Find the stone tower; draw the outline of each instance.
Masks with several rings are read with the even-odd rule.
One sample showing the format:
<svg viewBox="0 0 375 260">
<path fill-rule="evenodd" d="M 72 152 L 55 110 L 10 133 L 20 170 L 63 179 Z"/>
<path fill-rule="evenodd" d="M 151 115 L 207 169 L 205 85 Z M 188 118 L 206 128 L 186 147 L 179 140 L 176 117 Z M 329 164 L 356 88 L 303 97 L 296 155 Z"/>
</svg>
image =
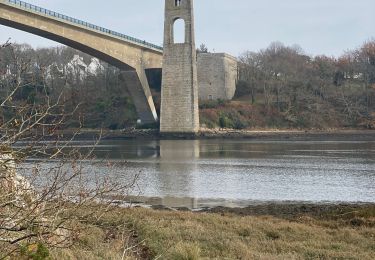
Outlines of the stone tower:
<svg viewBox="0 0 375 260">
<path fill-rule="evenodd" d="M 161 133 L 196 133 L 199 129 L 198 87 L 197 78 L 197 67 L 195 43 L 194 28 L 193 0 L 165 0 L 165 7 L 164 47 L 163 60 L 162 84 L 161 105 L 160 128 Z M 175 42 L 175 23 L 179 20 L 184 22 L 185 35 L 185 39 L 182 43 Z"/>
</svg>

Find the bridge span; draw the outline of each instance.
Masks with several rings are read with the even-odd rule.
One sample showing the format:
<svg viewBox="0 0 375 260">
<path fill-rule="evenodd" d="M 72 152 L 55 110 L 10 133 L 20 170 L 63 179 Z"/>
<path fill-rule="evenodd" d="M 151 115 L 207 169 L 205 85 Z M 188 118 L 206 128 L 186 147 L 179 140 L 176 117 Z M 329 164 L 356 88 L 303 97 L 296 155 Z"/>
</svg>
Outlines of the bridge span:
<svg viewBox="0 0 375 260">
<path fill-rule="evenodd" d="M 0 24 L 27 32 L 55 41 L 96 57 L 120 69 L 122 76 L 136 107 L 139 118 L 145 123 L 156 122 L 158 118 L 145 72 L 145 69 L 162 68 L 163 54 L 163 48 L 154 44 L 98 26 L 21 1 L 17 0 L 0 0 Z"/>
</svg>

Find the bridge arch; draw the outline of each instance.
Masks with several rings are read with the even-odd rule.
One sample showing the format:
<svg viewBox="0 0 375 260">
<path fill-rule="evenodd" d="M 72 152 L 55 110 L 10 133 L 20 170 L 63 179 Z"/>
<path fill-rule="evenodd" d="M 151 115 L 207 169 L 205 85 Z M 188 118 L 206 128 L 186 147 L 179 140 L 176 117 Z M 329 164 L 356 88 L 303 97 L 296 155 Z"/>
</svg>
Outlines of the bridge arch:
<svg viewBox="0 0 375 260">
<path fill-rule="evenodd" d="M 98 26 L 64 15 L 36 6 L 17 0 L 0 0 L 0 24 L 40 36 L 63 44 L 98 58 L 118 68 L 122 71 L 123 78 L 136 107 L 138 115 L 142 122 L 147 123 L 156 122 L 158 118 L 146 76 L 145 69 L 161 68 L 163 55 L 162 48 L 153 44 Z"/>
</svg>

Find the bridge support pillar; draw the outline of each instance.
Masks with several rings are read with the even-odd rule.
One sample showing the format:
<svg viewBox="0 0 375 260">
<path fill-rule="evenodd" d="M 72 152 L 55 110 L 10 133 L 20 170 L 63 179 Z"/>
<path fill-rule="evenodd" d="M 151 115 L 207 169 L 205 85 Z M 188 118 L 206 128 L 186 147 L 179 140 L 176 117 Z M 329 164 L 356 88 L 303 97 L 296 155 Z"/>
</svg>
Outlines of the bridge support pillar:
<svg viewBox="0 0 375 260">
<path fill-rule="evenodd" d="M 126 86 L 131 96 L 137 111 L 138 116 L 142 123 L 143 124 L 148 124 L 157 122 L 158 118 L 157 114 L 148 82 L 146 75 L 145 70 L 141 68 L 135 69 L 137 70 L 123 71 L 121 73 L 121 77 L 125 83 Z"/>
<path fill-rule="evenodd" d="M 199 131 L 198 87 L 197 80 L 196 50 L 195 47 L 194 24 L 193 11 L 193 0 L 165 0 L 165 7 L 164 47 L 163 58 L 162 87 L 160 125 L 160 131 L 163 133 L 195 133 Z M 177 20 L 184 21 L 185 40 L 180 43 L 175 42 L 174 36 L 175 24 Z"/>
</svg>

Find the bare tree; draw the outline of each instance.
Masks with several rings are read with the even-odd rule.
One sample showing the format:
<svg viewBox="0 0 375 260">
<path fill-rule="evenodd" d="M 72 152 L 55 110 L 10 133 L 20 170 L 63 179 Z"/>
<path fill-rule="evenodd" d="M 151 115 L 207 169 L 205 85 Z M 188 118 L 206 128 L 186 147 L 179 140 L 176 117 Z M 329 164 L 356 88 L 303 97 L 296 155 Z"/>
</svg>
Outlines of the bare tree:
<svg viewBox="0 0 375 260">
<path fill-rule="evenodd" d="M 78 132 L 73 133 L 69 139 L 61 138 L 60 127 L 64 125 L 65 121 L 74 114 L 79 105 L 67 112 L 61 94 L 53 98 L 42 77 L 43 73 L 37 73 L 36 70 L 44 70 L 26 57 L 17 55 L 17 50 L 7 43 L 0 46 L 0 52 L 7 48 L 12 53 L 12 60 L 7 64 L 12 71 L 0 80 L 0 88 L 8 87 L 0 94 L 0 112 L 1 116 L 0 129 L 0 259 L 17 256 L 20 251 L 27 251 L 39 246 L 47 248 L 71 245 L 76 234 L 78 223 L 84 221 L 89 217 L 99 218 L 105 212 L 111 209 L 112 201 L 112 195 L 126 195 L 128 191 L 134 184 L 135 178 L 124 184 L 105 176 L 85 170 L 84 163 L 93 158 L 92 149 L 83 154 L 80 150 L 70 147 Z M 94 209 L 73 218 L 70 213 L 90 206 Z M 100 140 L 99 136 L 93 145 Z"/>
</svg>

